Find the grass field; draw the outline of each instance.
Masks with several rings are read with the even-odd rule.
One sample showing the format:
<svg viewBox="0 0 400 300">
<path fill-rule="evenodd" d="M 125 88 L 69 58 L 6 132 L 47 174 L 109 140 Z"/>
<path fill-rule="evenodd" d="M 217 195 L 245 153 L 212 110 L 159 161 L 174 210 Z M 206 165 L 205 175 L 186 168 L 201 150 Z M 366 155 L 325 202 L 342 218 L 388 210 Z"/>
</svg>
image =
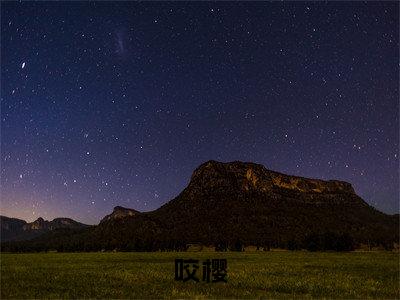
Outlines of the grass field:
<svg viewBox="0 0 400 300">
<path fill-rule="evenodd" d="M 280 298 L 296 297 L 307 298 L 399 298 L 399 253 L 384 252 L 323 253 L 270 251 L 251 253 L 180 252 L 158 253 L 52 253 L 30 254 L 1 254 L 1 299 L 14 298 L 192 298 L 253 298 L 257 297 Z M 202 261 L 208 258 L 226 258 L 228 262 L 228 283 L 184 282 L 174 281 L 174 258 L 193 258 Z"/>
</svg>

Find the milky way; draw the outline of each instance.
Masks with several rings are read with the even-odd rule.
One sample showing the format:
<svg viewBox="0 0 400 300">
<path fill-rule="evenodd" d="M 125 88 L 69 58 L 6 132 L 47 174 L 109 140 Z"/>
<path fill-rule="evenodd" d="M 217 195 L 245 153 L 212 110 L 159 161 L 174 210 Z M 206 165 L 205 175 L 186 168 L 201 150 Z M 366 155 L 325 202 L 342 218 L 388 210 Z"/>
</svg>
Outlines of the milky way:
<svg viewBox="0 0 400 300">
<path fill-rule="evenodd" d="M 195 2 L 191 3 L 81 2 L 1 2 L 1 214 L 31 220 L 41 216 L 47 219 L 64 216 L 95 224 L 117 204 L 143 211 L 155 209 L 175 196 L 186 186 L 194 169 L 201 163 L 210 159 L 224 161 L 242 160 L 260 163 L 273 170 L 300 176 L 344 180 L 352 183 L 357 193 L 370 204 L 387 213 L 398 212 L 399 78 L 399 8 L 396 2 L 337 2 L 321 3 L 276 2 L 230 3 Z"/>
</svg>

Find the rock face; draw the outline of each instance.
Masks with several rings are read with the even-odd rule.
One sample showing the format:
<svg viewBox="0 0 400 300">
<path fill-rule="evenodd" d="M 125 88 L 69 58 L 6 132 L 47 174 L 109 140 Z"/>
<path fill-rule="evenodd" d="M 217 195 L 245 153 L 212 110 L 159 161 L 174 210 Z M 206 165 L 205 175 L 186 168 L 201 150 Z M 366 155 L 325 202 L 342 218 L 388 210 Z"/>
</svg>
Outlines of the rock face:
<svg viewBox="0 0 400 300">
<path fill-rule="evenodd" d="M 28 223 L 23 226 L 23 230 L 27 231 L 30 230 L 42 230 L 47 229 L 49 221 L 46 222 L 43 218 L 39 217 L 38 219 L 31 223 Z"/>
<path fill-rule="evenodd" d="M 339 194 L 342 193 L 355 194 L 354 190 L 350 184 L 346 182 L 333 180 L 329 181 L 292 176 L 287 175 L 268 170 L 263 166 L 258 164 L 238 162 L 226 163 L 222 163 L 214 161 L 210 161 L 203 164 L 194 171 L 188 188 L 191 188 L 197 192 L 200 187 L 200 189 L 217 191 L 222 190 L 237 189 L 246 192 L 253 190 L 257 190 L 263 192 L 271 192 L 282 189 L 303 193 L 313 193 L 320 194 L 335 193 Z"/>
<path fill-rule="evenodd" d="M 308 234 L 316 232 L 332 232 L 350 234 L 357 242 L 366 243 L 373 241 L 398 241 L 398 220 L 376 210 L 359 197 L 349 183 L 335 180 L 326 181 L 286 175 L 270 170 L 259 164 L 239 162 L 224 163 L 213 161 L 208 161 L 197 168 L 192 175 L 189 185 L 174 199 L 154 211 L 118 219 L 103 221 L 95 230 L 100 239 L 109 240 L 108 235 L 119 236 L 126 242 L 134 240 L 165 241 L 177 240 L 207 244 L 215 244 L 221 241 L 228 243 L 239 240 L 249 244 L 265 244 L 280 245 L 290 242 L 303 240 Z"/>
<path fill-rule="evenodd" d="M 36 220 L 34 222 L 28 223 L 26 221 L 13 218 L 9 218 L 4 216 L 0 216 L 1 237 L 1 241 L 20 240 L 28 240 L 39 236 L 47 232 L 51 231 L 55 229 L 65 228 L 70 229 L 79 229 L 88 227 L 88 225 L 80 223 L 71 219 L 67 218 L 57 218 L 51 221 L 47 221 L 40 217 Z"/>
<path fill-rule="evenodd" d="M 104 217 L 100 222 L 101 223 L 107 221 L 114 220 L 122 218 L 129 216 L 135 216 L 141 213 L 133 209 L 126 208 L 119 206 L 114 207 L 114 208 L 112 213 Z"/>
</svg>

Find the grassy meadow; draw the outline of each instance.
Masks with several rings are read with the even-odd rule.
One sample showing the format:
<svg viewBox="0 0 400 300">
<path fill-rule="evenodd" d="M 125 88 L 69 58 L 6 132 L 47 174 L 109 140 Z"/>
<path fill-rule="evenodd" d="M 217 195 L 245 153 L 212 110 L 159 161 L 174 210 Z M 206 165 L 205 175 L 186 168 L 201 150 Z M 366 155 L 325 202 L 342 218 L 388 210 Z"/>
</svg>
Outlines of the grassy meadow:
<svg viewBox="0 0 400 300">
<path fill-rule="evenodd" d="M 399 298 L 399 253 L 381 252 L 321 253 L 278 251 L 265 252 L 220 253 L 212 252 L 168 252 L 146 253 L 69 253 L 1 254 L 1 299 L 16 298 L 262 298 L 291 298 L 295 297 L 306 298 Z M 191 258 L 200 260 L 199 276 L 201 280 L 201 262 L 208 258 L 226 258 L 228 262 L 228 283 L 178 282 L 174 280 L 174 258 Z"/>
</svg>

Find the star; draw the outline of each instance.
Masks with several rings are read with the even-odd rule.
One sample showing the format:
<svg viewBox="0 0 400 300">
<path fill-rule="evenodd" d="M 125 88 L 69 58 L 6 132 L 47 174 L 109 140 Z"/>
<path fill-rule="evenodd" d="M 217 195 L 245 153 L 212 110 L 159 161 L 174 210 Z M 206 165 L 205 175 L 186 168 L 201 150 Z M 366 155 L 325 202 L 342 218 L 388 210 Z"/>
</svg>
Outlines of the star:
<svg viewBox="0 0 400 300">
<path fill-rule="evenodd" d="M 95 225 L 114 206 L 133 203 L 138 210 L 159 207 L 181 192 L 196 167 L 207 160 L 233 161 L 238 160 L 259 163 L 275 171 L 307 177 L 344 180 L 351 183 L 366 202 L 387 213 L 398 212 L 398 151 L 399 99 L 397 52 L 398 4 L 389 2 L 377 7 L 372 2 L 334 5 L 259 3 L 250 6 L 232 5 L 228 7 L 209 2 L 200 8 L 183 2 L 179 7 L 167 3 L 162 5 L 110 2 L 105 10 L 92 3 L 72 3 L 70 8 L 43 3 L 39 11 L 34 2 L 5 1 L 1 8 L 6 18 L 2 32 L 2 48 L 5 55 L 2 61 L 1 135 L 2 143 L 2 212 L 29 220 L 36 197 L 47 201 L 34 209 L 37 215 L 60 216 L 67 212 L 69 216 Z M 66 26 L 69 9 L 77 12 L 74 21 Z M 94 213 L 92 201 L 97 205 Z"/>
</svg>

